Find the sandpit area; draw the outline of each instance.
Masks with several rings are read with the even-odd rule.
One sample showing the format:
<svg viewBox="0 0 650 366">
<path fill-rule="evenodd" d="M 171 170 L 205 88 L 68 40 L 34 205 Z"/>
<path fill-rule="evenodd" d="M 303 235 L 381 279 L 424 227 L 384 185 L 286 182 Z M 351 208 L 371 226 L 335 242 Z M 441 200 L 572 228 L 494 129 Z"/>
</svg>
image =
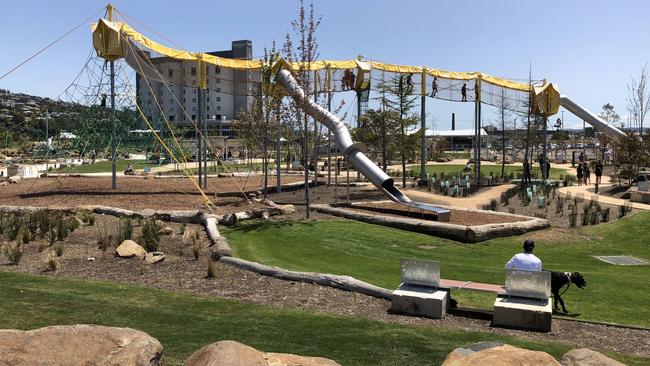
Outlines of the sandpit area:
<svg viewBox="0 0 650 366">
<path fill-rule="evenodd" d="M 313 205 L 312 209 L 318 212 L 360 221 L 438 236 L 464 242 L 479 242 L 498 237 L 504 237 L 522 234 L 531 231 L 550 227 L 549 221 L 544 219 L 484 210 L 437 205 L 450 210 L 450 222 L 441 222 L 435 221 L 435 215 L 419 209 L 414 209 L 389 201 L 376 201 L 334 205 Z"/>
</svg>

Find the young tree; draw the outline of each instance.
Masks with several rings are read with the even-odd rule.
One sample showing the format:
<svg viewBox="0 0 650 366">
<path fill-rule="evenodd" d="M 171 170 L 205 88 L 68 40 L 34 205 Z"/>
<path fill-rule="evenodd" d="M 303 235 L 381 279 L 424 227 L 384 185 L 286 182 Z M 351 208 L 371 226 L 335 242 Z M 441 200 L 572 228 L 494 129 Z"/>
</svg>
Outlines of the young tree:
<svg viewBox="0 0 650 366">
<path fill-rule="evenodd" d="M 647 64 L 642 67 L 640 78 L 636 81 L 633 77 L 628 85 L 627 108 L 631 116 L 634 125 L 639 129 L 639 133 L 641 133 L 643 129 L 643 124 L 647 115 L 650 110 L 650 92 L 647 85 L 648 79 L 648 75 Z"/>
<path fill-rule="evenodd" d="M 300 0 L 299 17 L 291 22 L 294 40 L 288 32 L 285 37 L 282 53 L 286 61 L 296 64 L 295 77 L 304 90 L 306 95 L 313 95 L 316 88 L 311 70 L 311 65 L 318 57 L 318 44 L 316 38 L 316 31 L 320 24 L 322 18 L 316 16 L 313 3 L 310 4 L 308 11 L 305 9 L 304 2 Z M 310 155 L 309 142 L 309 120 L 301 105 L 297 105 L 292 98 L 289 103 L 291 111 L 289 117 L 294 117 L 302 145 L 301 154 L 305 179 L 304 196 L 306 208 L 306 218 L 309 218 L 309 166 L 310 156 L 315 154 L 318 147 L 318 133 L 321 126 L 314 121 L 314 144 Z"/>
<path fill-rule="evenodd" d="M 605 121 L 614 124 L 618 124 L 622 118 L 617 114 L 613 105 L 607 102 L 602 108 L 602 110 L 598 117 L 602 118 Z M 597 136 L 600 145 L 601 153 L 601 160 L 605 161 L 605 151 L 610 147 L 612 143 L 612 139 L 608 135 L 604 133 L 598 133 Z"/>
<path fill-rule="evenodd" d="M 364 116 L 360 116 L 360 124 L 361 128 L 355 129 L 355 139 L 365 142 L 371 151 L 378 151 L 381 157 L 382 169 L 387 172 L 388 159 L 393 153 L 396 142 L 396 137 L 400 131 L 397 112 L 388 110 L 377 110 L 369 109 Z"/>
<path fill-rule="evenodd" d="M 413 111 L 416 105 L 416 101 L 417 97 L 411 95 L 412 88 L 407 83 L 405 75 L 397 75 L 391 79 L 388 83 L 383 83 L 377 86 L 382 96 L 380 102 L 385 105 L 387 110 L 395 112 L 399 126 L 398 143 L 398 149 L 400 154 L 402 169 L 402 185 L 406 188 L 406 159 L 408 152 L 408 146 L 415 146 L 417 141 L 410 141 L 414 138 L 409 138 L 406 133 L 409 128 L 415 125 L 419 122 L 420 118 L 419 114 Z"/>
<path fill-rule="evenodd" d="M 505 175 L 505 168 L 506 140 L 506 130 L 511 118 L 512 114 L 512 107 L 510 102 L 506 97 L 506 90 L 503 88 L 501 88 L 501 92 L 497 99 L 497 114 L 501 128 L 502 133 L 501 144 L 502 157 L 501 172 L 502 179 Z"/>
</svg>

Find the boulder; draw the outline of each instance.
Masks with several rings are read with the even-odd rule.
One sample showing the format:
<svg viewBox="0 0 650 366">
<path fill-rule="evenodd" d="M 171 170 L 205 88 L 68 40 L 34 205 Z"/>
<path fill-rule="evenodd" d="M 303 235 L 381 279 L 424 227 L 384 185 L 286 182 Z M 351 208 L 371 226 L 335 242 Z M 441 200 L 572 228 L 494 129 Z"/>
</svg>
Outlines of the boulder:
<svg viewBox="0 0 650 366">
<path fill-rule="evenodd" d="M 0 330 L 0 365 L 24 366 L 31 365 L 46 365 L 53 366 L 76 365 L 140 365 L 157 366 L 163 364 L 163 347 L 159 341 L 145 333 L 134 329 L 91 325 L 67 325 L 65 326 L 53 326 L 28 331 L 14 330 Z"/>
<path fill-rule="evenodd" d="M 624 364 L 610 358 L 598 352 L 585 348 L 580 349 L 574 349 L 564 354 L 560 362 L 563 366 L 625 366 Z"/>
<path fill-rule="evenodd" d="M 150 252 L 145 255 L 144 259 L 147 264 L 152 264 L 164 261 L 165 257 L 164 253 L 160 252 Z"/>
<path fill-rule="evenodd" d="M 544 352 L 538 351 L 533 351 L 507 345 L 500 345 L 499 343 L 487 342 L 474 344 L 468 348 L 458 348 L 450 353 L 441 366 L 486 366 L 484 365 L 497 366 L 533 365 L 540 366 L 561 366 L 552 356 Z"/>
<path fill-rule="evenodd" d="M 147 253 L 145 249 L 132 240 L 124 240 L 116 249 L 116 255 L 121 258 L 140 257 L 144 257 Z"/>
<path fill-rule="evenodd" d="M 226 340 L 213 343 L 202 348 L 192 354 L 185 362 L 184 366 L 292 366 L 296 365 L 313 366 L 338 366 L 339 364 L 331 360 L 323 358 L 301 356 L 290 354 L 270 353 L 266 353 L 259 351 L 254 348 L 234 341 Z"/>
</svg>

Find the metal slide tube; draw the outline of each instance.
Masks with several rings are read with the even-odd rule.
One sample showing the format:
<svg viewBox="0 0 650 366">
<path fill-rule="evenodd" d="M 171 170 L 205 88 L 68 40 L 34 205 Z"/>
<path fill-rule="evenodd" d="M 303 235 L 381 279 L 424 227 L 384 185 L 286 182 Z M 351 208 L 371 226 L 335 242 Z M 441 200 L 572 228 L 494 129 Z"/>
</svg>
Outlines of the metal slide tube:
<svg viewBox="0 0 650 366">
<path fill-rule="evenodd" d="M 305 112 L 324 125 L 333 133 L 339 150 L 348 156 L 351 165 L 367 178 L 377 187 L 382 189 L 388 180 L 392 184 L 392 179 L 383 171 L 372 162 L 364 153 L 359 150 L 360 146 L 353 143 L 351 136 L 344 122 L 336 116 L 305 96 L 304 92 L 295 79 L 288 70 L 281 70 L 279 74 L 285 87 L 293 98 Z"/>
<path fill-rule="evenodd" d="M 560 98 L 560 105 L 578 117 L 582 119 L 600 131 L 619 141 L 626 136 L 625 133 L 618 129 L 612 124 L 605 121 L 593 113 L 574 102 L 566 96 L 562 95 Z"/>
</svg>

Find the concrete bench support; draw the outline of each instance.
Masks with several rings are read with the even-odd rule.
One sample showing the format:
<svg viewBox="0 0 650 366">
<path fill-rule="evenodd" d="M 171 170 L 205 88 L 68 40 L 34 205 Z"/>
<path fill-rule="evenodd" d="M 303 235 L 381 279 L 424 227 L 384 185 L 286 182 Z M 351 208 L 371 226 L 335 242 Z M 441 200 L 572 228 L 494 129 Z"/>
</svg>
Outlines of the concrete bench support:
<svg viewBox="0 0 650 366">
<path fill-rule="evenodd" d="M 525 329 L 547 332 L 551 331 L 552 317 L 552 307 L 549 299 L 535 299 L 515 297 L 504 295 L 499 295 L 494 304 L 493 325 L 503 327 Z"/>
<path fill-rule="evenodd" d="M 405 284 L 401 284 L 399 288 L 394 291 L 391 298 L 391 312 L 440 319 L 445 315 L 450 304 L 449 297 L 449 289 L 439 289 L 428 287 Z"/>
</svg>

